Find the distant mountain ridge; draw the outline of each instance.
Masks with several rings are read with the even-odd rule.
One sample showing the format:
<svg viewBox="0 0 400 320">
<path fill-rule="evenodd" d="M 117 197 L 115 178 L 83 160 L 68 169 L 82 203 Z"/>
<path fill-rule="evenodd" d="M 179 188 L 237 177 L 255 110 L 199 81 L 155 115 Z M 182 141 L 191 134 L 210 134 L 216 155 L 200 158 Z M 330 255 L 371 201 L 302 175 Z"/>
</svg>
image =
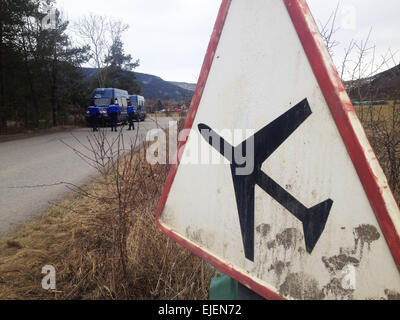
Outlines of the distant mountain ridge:
<svg viewBox="0 0 400 320">
<path fill-rule="evenodd" d="M 368 78 L 353 81 L 349 81 L 345 82 L 346 87 L 352 99 L 355 100 L 359 99 L 360 95 L 369 98 L 371 97 L 375 99 L 396 99 L 400 98 L 400 65 L 399 65 L 390 69 Z"/>
<path fill-rule="evenodd" d="M 140 73 L 135 72 L 136 79 L 141 86 L 145 97 L 149 99 L 160 100 L 174 100 L 178 101 L 183 100 L 187 101 L 192 99 L 195 90 L 189 90 L 191 84 L 186 84 L 186 89 L 182 82 L 182 86 L 179 86 L 172 82 L 168 82 L 157 76 L 152 75 L 148 74 Z"/>
<path fill-rule="evenodd" d="M 194 92 L 196 89 L 197 84 L 192 83 L 180 82 L 169 82 L 177 86 L 190 91 Z"/>
<path fill-rule="evenodd" d="M 129 72 L 136 77 L 136 81 L 141 85 L 142 91 L 143 96 L 147 99 L 167 101 L 168 100 L 183 101 L 181 100 L 189 101 L 192 99 L 194 92 L 196 84 L 192 84 L 181 82 L 168 82 L 157 76 L 142 73 L 134 72 Z M 86 79 L 92 79 L 97 77 L 97 69 L 93 68 L 80 68 Z"/>
</svg>

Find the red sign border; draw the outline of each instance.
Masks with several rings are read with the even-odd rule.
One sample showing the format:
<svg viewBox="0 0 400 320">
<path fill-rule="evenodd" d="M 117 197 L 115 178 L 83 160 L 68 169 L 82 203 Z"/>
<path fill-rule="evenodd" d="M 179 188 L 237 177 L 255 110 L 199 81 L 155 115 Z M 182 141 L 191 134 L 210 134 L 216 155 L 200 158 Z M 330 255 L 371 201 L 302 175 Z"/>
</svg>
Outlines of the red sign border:
<svg viewBox="0 0 400 320">
<path fill-rule="evenodd" d="M 312 68 L 344 142 L 370 202 L 399 271 L 400 271 L 400 237 L 387 209 L 383 195 L 383 189 L 387 189 L 391 192 L 390 187 L 380 185 L 368 160 L 367 152 L 373 152 L 371 146 L 362 145 L 359 136 L 352 124 L 351 118 L 359 119 L 344 86 L 331 60 L 327 61 L 321 50 L 327 50 L 320 45 L 321 41 L 314 19 L 305 0 L 282 0 L 285 4 Z M 248 276 L 234 269 L 232 265 L 227 264 L 192 244 L 173 231 L 166 228 L 159 222 L 180 163 L 172 165 L 158 206 L 156 218 L 158 228 L 168 236 L 200 257 L 213 265 L 218 269 L 267 299 L 272 300 L 280 300 L 285 299 L 272 290 L 265 287 L 256 282 Z M 226 20 L 232 0 L 223 0 L 221 5 L 202 68 L 187 120 L 185 124 L 185 129 L 191 130 L 193 125 L 218 45 Z M 178 149 L 181 155 L 186 142 L 180 142 Z"/>
</svg>

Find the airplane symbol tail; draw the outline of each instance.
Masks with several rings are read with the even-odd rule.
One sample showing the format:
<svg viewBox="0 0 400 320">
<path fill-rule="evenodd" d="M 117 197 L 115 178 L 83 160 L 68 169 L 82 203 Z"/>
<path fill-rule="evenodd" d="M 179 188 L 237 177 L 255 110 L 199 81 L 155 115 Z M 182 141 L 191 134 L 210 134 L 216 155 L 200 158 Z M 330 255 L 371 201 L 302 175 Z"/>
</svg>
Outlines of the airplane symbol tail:
<svg viewBox="0 0 400 320">
<path fill-rule="evenodd" d="M 312 252 L 324 230 L 326 224 L 333 204 L 333 201 L 330 199 L 317 205 L 308 210 L 307 214 L 305 214 L 302 220 L 305 240 L 306 245 L 306 249 L 308 253 Z"/>
</svg>

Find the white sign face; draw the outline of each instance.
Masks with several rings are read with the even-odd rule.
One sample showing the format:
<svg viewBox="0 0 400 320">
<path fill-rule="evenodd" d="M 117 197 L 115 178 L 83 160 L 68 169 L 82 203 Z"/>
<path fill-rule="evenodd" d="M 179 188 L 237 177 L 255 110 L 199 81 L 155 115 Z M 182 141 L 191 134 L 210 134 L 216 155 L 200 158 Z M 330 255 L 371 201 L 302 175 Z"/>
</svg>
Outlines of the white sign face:
<svg viewBox="0 0 400 320">
<path fill-rule="evenodd" d="M 310 299 L 390 299 L 400 296 L 399 252 L 400 212 L 353 108 L 319 35 L 307 6 L 303 0 L 224 0 L 222 5 L 188 121 L 191 131 L 183 151 L 180 165 L 173 168 L 160 204 L 158 222 L 164 232 L 226 273 L 266 298 Z"/>
</svg>

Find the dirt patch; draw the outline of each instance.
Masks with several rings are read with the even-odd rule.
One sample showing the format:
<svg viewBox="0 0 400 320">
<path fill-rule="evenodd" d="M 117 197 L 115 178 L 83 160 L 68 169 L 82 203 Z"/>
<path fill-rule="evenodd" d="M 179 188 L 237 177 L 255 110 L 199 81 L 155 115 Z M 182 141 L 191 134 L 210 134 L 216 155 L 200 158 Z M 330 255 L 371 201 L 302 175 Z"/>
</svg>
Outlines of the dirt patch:
<svg viewBox="0 0 400 320">
<path fill-rule="evenodd" d="M 269 234 L 271 230 L 271 226 L 267 224 L 263 224 L 259 225 L 256 229 L 257 233 L 258 233 L 264 238 L 266 238 Z"/>
<path fill-rule="evenodd" d="M 284 269 L 290 266 L 290 262 L 289 262 L 278 261 L 271 265 L 268 271 L 268 272 L 273 271 L 274 271 L 278 278 L 280 278 L 282 276 Z"/>
<path fill-rule="evenodd" d="M 324 294 L 319 288 L 319 283 L 315 279 L 310 276 L 303 273 L 292 273 L 287 276 L 284 282 L 280 287 L 279 291 L 282 296 L 295 299 L 302 300 L 320 300 L 324 299 Z"/>
<path fill-rule="evenodd" d="M 353 257 L 346 255 L 342 254 L 340 255 L 334 256 L 329 258 L 325 257 L 322 257 L 322 261 L 330 273 L 335 273 L 342 270 L 348 265 L 352 265 L 358 268 L 360 261 Z"/>
<path fill-rule="evenodd" d="M 296 229 L 294 228 L 289 228 L 287 229 L 286 229 L 281 233 L 276 236 L 276 241 L 278 245 L 282 246 L 286 249 L 284 250 L 294 249 L 296 248 L 298 243 L 304 239 L 302 233 Z"/>
<path fill-rule="evenodd" d="M 380 234 L 375 226 L 369 225 L 360 225 L 360 226 L 354 229 L 355 244 L 354 255 L 357 251 L 359 247 L 360 249 L 360 257 L 362 258 L 364 250 L 365 244 L 369 245 L 368 246 L 368 250 L 371 250 L 371 244 L 375 241 L 379 240 L 380 238 Z"/>
<path fill-rule="evenodd" d="M 385 292 L 386 295 L 388 300 L 400 300 L 400 293 L 398 292 L 397 292 L 390 290 L 386 289 Z"/>
<path fill-rule="evenodd" d="M 269 242 L 268 241 L 267 246 L 268 250 L 271 250 L 276 248 L 276 240 L 274 240 Z"/>
<path fill-rule="evenodd" d="M 212 247 L 214 242 L 214 237 L 213 235 L 208 233 L 204 230 L 192 230 L 189 226 L 186 230 L 186 237 L 192 241 L 199 244 L 203 246 Z"/>
<path fill-rule="evenodd" d="M 327 295 L 333 295 L 337 301 L 339 299 L 344 300 L 351 300 L 353 297 L 354 290 L 353 289 L 349 289 L 343 288 L 341 280 L 337 278 L 332 278 L 334 279 L 331 279 L 330 283 L 326 285 L 323 289 L 324 294 Z"/>
</svg>

